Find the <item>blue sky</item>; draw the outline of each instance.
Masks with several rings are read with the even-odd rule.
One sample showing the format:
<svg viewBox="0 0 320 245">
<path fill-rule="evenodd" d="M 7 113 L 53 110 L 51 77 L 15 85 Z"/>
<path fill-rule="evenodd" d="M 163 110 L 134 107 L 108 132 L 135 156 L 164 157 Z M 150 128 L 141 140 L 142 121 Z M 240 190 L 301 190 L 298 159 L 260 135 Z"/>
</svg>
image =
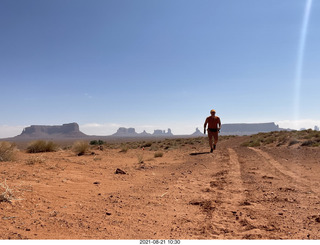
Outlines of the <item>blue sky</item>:
<svg viewBox="0 0 320 245">
<path fill-rule="evenodd" d="M 197 126 L 202 129 L 204 120 L 214 108 L 223 123 L 275 122 L 284 127 L 312 127 L 320 123 L 319 103 L 320 79 L 320 28 L 320 1 L 312 1 L 303 57 L 299 107 L 295 108 L 295 79 L 302 26 L 307 0 L 222 0 L 28 0 L 0 0 L 0 72 L 1 98 L 0 138 L 18 135 L 23 127 L 34 125 L 54 125 L 73 122 L 77 122 L 83 132 L 90 134 L 107 135 L 114 133 L 118 127 L 135 127 L 137 132 L 171 128 L 174 134 L 192 134 Z M 299 117 L 293 116 L 299 108 Z"/>
</svg>

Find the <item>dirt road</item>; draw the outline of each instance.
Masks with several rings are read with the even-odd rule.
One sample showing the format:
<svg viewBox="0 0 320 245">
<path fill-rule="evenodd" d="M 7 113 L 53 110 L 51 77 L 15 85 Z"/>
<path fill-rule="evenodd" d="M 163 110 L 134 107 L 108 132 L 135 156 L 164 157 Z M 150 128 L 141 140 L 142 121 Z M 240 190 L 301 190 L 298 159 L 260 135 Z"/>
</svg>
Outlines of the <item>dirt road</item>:
<svg viewBox="0 0 320 245">
<path fill-rule="evenodd" d="M 242 137 L 236 137 L 221 142 L 213 154 L 208 153 L 208 148 L 204 145 L 184 145 L 164 153 L 163 157 L 154 157 L 154 152 L 140 149 L 130 150 L 124 154 L 116 150 L 96 151 L 94 155 L 76 156 L 70 151 L 61 151 L 53 153 L 35 154 L 39 161 L 29 165 L 31 155 L 21 152 L 17 161 L 0 163 L 0 182 L 6 181 L 17 200 L 10 202 L 0 202 L 0 239 L 7 239 L 320 239 L 320 152 L 319 147 L 263 147 L 259 148 L 241 147 Z M 117 168 L 123 170 L 126 174 L 115 173 Z"/>
</svg>

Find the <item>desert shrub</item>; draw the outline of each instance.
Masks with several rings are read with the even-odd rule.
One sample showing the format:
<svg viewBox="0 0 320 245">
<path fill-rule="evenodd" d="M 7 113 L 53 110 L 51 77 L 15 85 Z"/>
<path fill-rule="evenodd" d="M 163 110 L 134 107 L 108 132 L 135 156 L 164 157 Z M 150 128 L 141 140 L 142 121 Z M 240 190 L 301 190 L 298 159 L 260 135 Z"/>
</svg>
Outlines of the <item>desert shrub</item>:
<svg viewBox="0 0 320 245">
<path fill-rule="evenodd" d="M 90 140 L 90 145 L 101 145 L 105 144 L 105 142 L 101 140 L 92 140 L 91 142 Z"/>
<path fill-rule="evenodd" d="M 121 147 L 120 152 L 125 153 L 129 150 L 129 146 L 125 144 L 122 144 Z"/>
<path fill-rule="evenodd" d="M 4 183 L 0 183 L 0 202 L 10 202 L 14 199 L 13 196 L 13 192 L 8 186 L 6 182 L 6 181 L 5 179 Z"/>
<path fill-rule="evenodd" d="M 39 164 L 45 163 L 45 158 L 41 157 L 43 156 L 37 157 L 39 156 L 33 156 L 35 157 L 31 157 L 26 160 L 26 164 L 29 165 L 33 165 L 37 163 L 41 163 Z"/>
<path fill-rule="evenodd" d="M 269 137 L 265 139 L 267 140 L 264 141 L 265 144 L 271 144 L 277 140 L 273 137 Z"/>
<path fill-rule="evenodd" d="M 158 151 L 159 149 L 159 145 L 157 145 L 153 144 L 149 149 L 151 151 Z"/>
<path fill-rule="evenodd" d="M 3 141 L 4 142 L 0 142 L 0 162 L 3 161 L 11 161 L 15 160 L 16 154 L 17 148 L 16 150 L 16 145 L 14 143 Z"/>
<path fill-rule="evenodd" d="M 151 147 L 152 143 L 153 142 L 148 142 L 144 144 L 143 143 L 142 147 Z"/>
<path fill-rule="evenodd" d="M 57 151 L 58 147 L 54 142 L 50 141 L 36 140 L 38 141 L 35 141 L 31 142 L 27 148 L 27 152 L 30 153 L 35 153 L 48 152 L 52 152 Z"/>
<path fill-rule="evenodd" d="M 155 158 L 159 157 L 163 157 L 163 153 L 161 152 L 156 152 L 154 155 Z"/>
<path fill-rule="evenodd" d="M 291 146 L 300 142 L 300 141 L 296 139 L 291 139 L 293 140 L 290 140 L 288 145 Z"/>
<path fill-rule="evenodd" d="M 77 141 L 73 144 L 72 149 L 72 151 L 79 156 L 83 155 L 87 153 L 90 147 L 88 143 L 85 141 Z"/>
<path fill-rule="evenodd" d="M 251 140 L 247 142 L 242 143 L 241 146 L 248 147 L 257 147 L 261 145 L 259 144 L 261 144 L 259 140 L 255 139 L 253 140 Z"/>
<path fill-rule="evenodd" d="M 138 165 L 139 164 L 143 164 L 144 162 L 144 155 L 142 154 L 137 154 Z"/>
<path fill-rule="evenodd" d="M 306 140 L 308 141 L 304 141 L 301 145 L 302 146 L 316 146 L 317 144 L 315 141 L 311 140 Z"/>
</svg>

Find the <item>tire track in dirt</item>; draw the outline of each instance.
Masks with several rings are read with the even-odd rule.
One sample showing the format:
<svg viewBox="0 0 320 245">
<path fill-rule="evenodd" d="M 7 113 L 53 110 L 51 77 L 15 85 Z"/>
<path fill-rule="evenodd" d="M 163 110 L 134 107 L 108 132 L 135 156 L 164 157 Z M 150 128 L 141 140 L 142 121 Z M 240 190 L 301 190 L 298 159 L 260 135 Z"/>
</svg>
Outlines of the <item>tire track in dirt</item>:
<svg viewBox="0 0 320 245">
<path fill-rule="evenodd" d="M 230 190 L 232 194 L 234 199 L 236 200 L 238 204 L 241 204 L 243 202 L 244 198 L 244 190 L 241 175 L 241 169 L 237 154 L 234 149 L 228 148 L 228 150 L 230 158 L 229 162 L 231 171 L 229 172 L 229 176 L 232 182 L 230 186 L 231 188 L 231 190 Z"/>
<path fill-rule="evenodd" d="M 319 197 L 315 189 L 312 190 L 308 180 L 302 178 L 296 173 L 285 167 L 279 162 L 274 159 L 271 155 L 260 149 L 252 148 L 243 148 L 239 147 L 237 150 L 241 166 L 243 183 L 245 189 L 247 206 L 243 208 L 243 213 L 248 223 L 251 228 L 251 232 L 245 235 L 244 238 L 275 239 L 319 239 L 319 213 L 317 207 Z M 296 166 L 292 165 L 293 170 Z"/>
<path fill-rule="evenodd" d="M 299 175 L 291 171 L 286 168 L 280 163 L 273 158 L 270 154 L 260 149 L 249 147 L 249 149 L 250 149 L 256 152 L 256 153 L 264 158 L 268 164 L 270 164 L 282 174 L 292 181 L 293 182 L 297 183 L 300 186 L 309 188 L 311 192 L 316 193 L 319 195 L 319 190 L 311 189 L 311 183 L 306 179 L 301 178 Z"/>
<path fill-rule="evenodd" d="M 212 154 L 198 156 L 189 158 L 184 166 L 191 166 L 190 162 L 197 162 L 193 166 L 192 174 L 185 178 L 178 179 L 175 186 L 179 191 L 179 196 L 177 193 L 177 203 L 183 207 L 186 203 L 189 211 L 188 218 L 183 218 L 177 219 L 175 223 L 179 224 L 179 228 L 182 233 L 187 233 L 191 236 L 201 239 L 214 239 L 243 238 L 243 227 L 247 227 L 246 221 L 241 217 L 245 198 L 245 196 L 241 174 L 241 168 L 236 151 L 230 148 L 222 147 Z"/>
</svg>

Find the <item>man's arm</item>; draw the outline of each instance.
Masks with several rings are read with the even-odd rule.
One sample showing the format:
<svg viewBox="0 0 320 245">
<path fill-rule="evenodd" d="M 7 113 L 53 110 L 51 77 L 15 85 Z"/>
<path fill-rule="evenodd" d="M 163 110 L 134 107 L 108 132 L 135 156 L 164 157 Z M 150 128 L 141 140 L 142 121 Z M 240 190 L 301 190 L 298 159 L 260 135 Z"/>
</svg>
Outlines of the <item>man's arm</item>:
<svg viewBox="0 0 320 245">
<path fill-rule="evenodd" d="M 206 118 L 204 125 L 204 134 L 206 134 L 206 127 L 208 123 L 208 118 Z"/>
<path fill-rule="evenodd" d="M 221 121 L 219 117 L 218 124 L 218 130 L 220 133 L 221 125 Z"/>
</svg>

